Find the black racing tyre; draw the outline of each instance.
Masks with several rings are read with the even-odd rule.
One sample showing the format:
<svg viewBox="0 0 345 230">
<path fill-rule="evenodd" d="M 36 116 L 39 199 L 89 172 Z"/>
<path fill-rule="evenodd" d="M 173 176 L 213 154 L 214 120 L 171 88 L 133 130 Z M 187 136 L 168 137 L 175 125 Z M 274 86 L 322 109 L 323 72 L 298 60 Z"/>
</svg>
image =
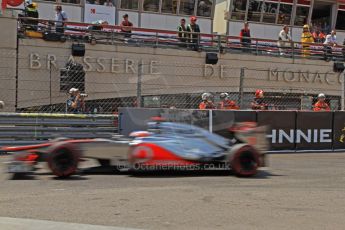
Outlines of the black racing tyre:
<svg viewBox="0 0 345 230">
<path fill-rule="evenodd" d="M 78 164 L 81 156 L 81 152 L 80 151 L 75 144 L 64 142 L 59 142 L 50 147 L 47 152 L 48 153 L 47 160 L 48 166 L 54 175 L 61 178 L 65 178 L 70 176 L 76 172 L 78 168 Z"/>
<path fill-rule="evenodd" d="M 230 158 L 230 165 L 236 176 L 243 177 L 249 177 L 254 176 L 257 172 L 258 167 L 260 162 L 259 159 L 259 154 L 257 150 L 253 147 L 247 144 L 237 144 L 231 149 Z"/>
</svg>

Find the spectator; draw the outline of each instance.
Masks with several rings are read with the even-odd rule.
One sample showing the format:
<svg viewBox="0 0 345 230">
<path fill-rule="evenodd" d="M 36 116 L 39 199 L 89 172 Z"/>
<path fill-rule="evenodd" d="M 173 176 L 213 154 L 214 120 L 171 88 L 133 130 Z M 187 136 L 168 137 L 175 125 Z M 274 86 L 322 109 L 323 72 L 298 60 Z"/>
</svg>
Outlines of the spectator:
<svg viewBox="0 0 345 230">
<path fill-rule="evenodd" d="M 71 88 L 69 91 L 70 96 L 66 103 L 67 111 L 67 112 L 72 113 L 83 113 L 85 110 L 85 102 L 84 100 L 85 96 L 81 95 L 79 90 L 75 88 Z"/>
<path fill-rule="evenodd" d="M 268 110 L 268 106 L 265 102 L 264 104 L 264 91 L 259 89 L 257 91 L 256 89 L 254 101 L 251 104 L 252 109 L 255 110 Z"/>
<path fill-rule="evenodd" d="M 107 0 L 104 2 L 104 6 L 106 6 L 113 7 L 114 5 L 112 1 L 111 0 Z"/>
<path fill-rule="evenodd" d="M 330 61 L 330 60 L 332 57 L 332 47 L 333 47 L 337 46 L 336 37 L 336 31 L 334 30 L 332 30 L 330 34 L 327 35 L 324 44 L 324 57 L 326 61 Z"/>
<path fill-rule="evenodd" d="M 180 24 L 177 29 L 178 29 L 178 37 L 180 42 L 182 43 L 181 46 L 186 47 L 187 39 L 187 29 L 185 24 L 185 20 L 183 17 L 180 21 Z"/>
<path fill-rule="evenodd" d="M 291 38 L 289 34 L 289 28 L 286 24 L 283 28 L 284 29 L 280 31 L 278 38 L 278 44 L 280 55 L 283 55 L 287 53 L 287 48 L 291 47 Z"/>
<path fill-rule="evenodd" d="M 202 101 L 199 105 L 199 109 L 215 109 L 215 107 L 212 101 L 212 95 L 209 93 L 203 93 L 202 96 Z"/>
<path fill-rule="evenodd" d="M 199 49 L 199 40 L 200 34 L 197 34 L 201 32 L 198 24 L 196 24 L 197 18 L 195 16 L 191 16 L 193 17 L 190 17 L 190 24 L 187 25 L 187 32 L 189 32 L 190 43 L 192 43 L 191 48 L 196 51 Z"/>
<path fill-rule="evenodd" d="M 315 111 L 330 111 L 330 107 L 329 106 L 325 101 L 325 94 L 321 93 L 318 96 L 318 101 L 314 104 L 313 109 Z"/>
<path fill-rule="evenodd" d="M 0 101 L 0 110 L 1 110 L 5 107 L 5 103 L 2 101 Z"/>
<path fill-rule="evenodd" d="M 310 32 L 308 24 L 303 26 L 303 31 L 301 36 L 302 50 L 302 56 L 305 57 L 309 56 L 310 54 L 310 43 L 314 43 L 314 40 L 312 34 Z"/>
<path fill-rule="evenodd" d="M 39 18 L 39 14 L 37 8 L 38 4 L 36 3 L 29 3 L 25 8 L 25 17 L 35 18 Z M 36 20 L 27 20 L 23 23 L 27 24 L 27 27 L 32 30 L 36 30 L 38 29 L 37 24 L 38 26 L 38 21 Z"/>
<path fill-rule="evenodd" d="M 247 52 L 251 50 L 247 48 L 250 48 L 251 44 L 251 36 L 250 34 L 249 23 L 247 22 L 244 23 L 244 28 L 241 30 L 240 35 L 240 42 L 242 46 L 242 47 L 246 47 L 242 50 L 245 52 Z"/>
<path fill-rule="evenodd" d="M 123 15 L 123 22 L 122 20 L 120 27 L 121 25 L 121 32 L 124 33 L 125 33 L 125 37 L 131 37 L 132 29 L 133 25 L 129 20 L 129 18 L 128 14 L 124 14 L 126 15 Z"/>
<path fill-rule="evenodd" d="M 227 93 L 221 93 L 220 96 L 221 101 L 220 102 L 218 105 L 219 110 L 220 109 L 229 110 L 238 110 L 239 108 L 239 106 L 237 106 L 235 101 L 229 99 L 229 94 Z"/>
<path fill-rule="evenodd" d="M 317 29 L 313 32 L 313 36 L 314 42 L 319 43 L 324 43 L 325 39 L 325 34 L 321 31 L 318 29 Z"/>
<path fill-rule="evenodd" d="M 55 19 L 56 23 L 55 21 L 56 32 L 59 33 L 64 33 L 64 24 L 68 19 L 67 14 L 63 11 L 62 10 L 62 6 L 58 5 L 55 8 L 56 14 Z"/>
</svg>

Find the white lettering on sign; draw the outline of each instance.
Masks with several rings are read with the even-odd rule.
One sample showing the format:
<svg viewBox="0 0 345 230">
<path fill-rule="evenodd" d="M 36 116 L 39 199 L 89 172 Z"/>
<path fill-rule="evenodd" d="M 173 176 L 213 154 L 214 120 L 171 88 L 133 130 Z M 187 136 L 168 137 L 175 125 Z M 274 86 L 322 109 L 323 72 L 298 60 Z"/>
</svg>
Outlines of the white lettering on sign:
<svg viewBox="0 0 345 230">
<path fill-rule="evenodd" d="M 129 73 L 130 73 L 130 69 L 132 73 L 136 73 L 134 65 L 135 62 L 134 61 L 130 59 L 126 59 L 125 62 L 125 67 L 126 71 L 124 72 Z"/>
<path fill-rule="evenodd" d="M 94 72 L 104 73 L 104 72 L 117 74 L 118 73 L 136 74 L 138 71 L 138 63 L 143 62 L 145 72 L 152 75 L 157 75 L 161 74 L 160 70 L 159 61 L 155 60 L 144 60 L 120 59 L 113 57 L 106 58 L 104 57 L 96 57 L 86 56 L 82 58 L 76 58 L 71 55 L 65 62 L 60 60 L 55 54 L 48 54 L 44 57 L 37 53 L 31 53 L 29 56 L 29 68 L 35 70 L 45 68 L 50 69 L 51 65 L 56 69 L 64 68 L 66 63 L 69 61 L 77 61 L 83 64 L 85 72 Z M 267 69 L 268 76 L 267 80 L 272 81 L 281 82 L 287 84 L 305 83 L 312 84 L 325 84 L 330 85 L 341 84 L 343 78 L 341 73 L 326 72 L 326 73 L 303 71 L 290 70 L 288 69 L 281 70 L 277 69 Z M 206 64 L 199 69 L 203 71 L 201 74 L 206 78 L 212 78 L 214 77 L 222 79 L 228 77 L 239 76 L 239 67 L 232 67 L 224 65 L 212 65 Z M 60 66 L 62 62 L 64 66 Z M 247 76 L 250 76 L 249 71 Z"/>
<path fill-rule="evenodd" d="M 157 61 L 150 61 L 150 65 L 149 74 L 160 74 L 156 65 L 160 62 Z"/>
<path fill-rule="evenodd" d="M 92 65 L 90 64 L 92 57 L 88 56 L 84 56 L 83 61 L 85 65 L 84 66 L 84 70 L 87 72 L 92 71 Z"/>
<path fill-rule="evenodd" d="M 289 143 L 300 143 L 304 141 L 308 143 L 328 143 L 332 142 L 331 136 L 332 130 L 330 129 L 308 129 L 305 131 L 298 129 L 297 130 L 291 129 L 289 131 L 285 131 L 281 129 L 274 129 L 270 132 L 272 133 L 266 136 L 270 139 L 271 139 L 271 143 L 274 144 L 278 143 L 279 144 L 284 143 L 285 141 Z"/>
<path fill-rule="evenodd" d="M 41 66 L 40 58 L 39 54 L 35 53 L 31 53 L 30 56 L 30 68 L 33 69 L 40 69 L 42 65 Z"/>
<path fill-rule="evenodd" d="M 301 82 L 310 83 L 323 84 L 325 83 L 329 85 L 333 85 L 338 81 L 339 85 L 343 79 L 339 76 L 332 72 L 321 73 L 317 72 L 312 73 L 308 71 L 306 72 L 299 71 L 285 70 L 282 71 L 277 69 L 269 69 L 268 72 L 268 76 L 267 80 L 270 81 L 280 81 L 288 83 L 294 83 Z"/>
<path fill-rule="evenodd" d="M 96 68 L 97 72 L 105 72 L 105 67 L 103 61 L 104 63 L 104 58 L 98 58 L 96 61 L 98 65 L 97 70 Z"/>
<path fill-rule="evenodd" d="M 53 67 L 57 69 L 56 58 L 56 56 L 51 54 L 48 54 L 47 57 L 47 69 L 50 70 L 52 65 L 53 66 L 55 66 Z"/>
<path fill-rule="evenodd" d="M 205 64 L 204 67 L 203 76 L 207 78 L 213 77 L 215 72 L 213 65 L 207 64 Z"/>
<path fill-rule="evenodd" d="M 120 73 L 120 64 L 117 63 L 119 63 L 119 59 L 113 58 L 111 60 L 111 72 L 114 73 Z"/>
<path fill-rule="evenodd" d="M 224 78 L 226 73 L 228 72 L 225 70 L 225 68 L 227 66 L 222 65 L 220 65 L 220 78 Z"/>
</svg>

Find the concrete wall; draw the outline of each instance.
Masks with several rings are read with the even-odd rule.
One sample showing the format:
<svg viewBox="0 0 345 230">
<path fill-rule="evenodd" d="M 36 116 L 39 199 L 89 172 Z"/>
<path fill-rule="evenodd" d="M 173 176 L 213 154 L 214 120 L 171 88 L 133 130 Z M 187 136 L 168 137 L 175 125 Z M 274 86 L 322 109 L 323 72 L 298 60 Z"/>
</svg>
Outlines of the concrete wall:
<svg viewBox="0 0 345 230">
<path fill-rule="evenodd" d="M 86 92 L 90 95 L 88 100 L 131 96 L 135 96 L 138 76 L 138 62 L 144 62 L 143 77 L 143 95 L 187 93 L 199 93 L 207 91 L 216 92 L 226 91 L 231 92 L 238 92 L 241 67 L 246 67 L 244 85 L 245 91 L 251 92 L 258 88 L 262 88 L 267 91 L 278 92 L 310 92 L 316 93 L 321 91 L 329 95 L 339 95 L 340 83 L 337 74 L 332 73 L 332 64 L 323 61 L 301 60 L 292 60 L 292 59 L 229 53 L 220 55 L 218 65 L 212 66 L 205 66 L 205 53 L 172 49 L 161 49 L 145 47 L 134 47 L 102 45 L 86 45 L 85 57 L 74 58 L 78 62 L 83 63 L 87 71 L 86 76 Z M 65 66 L 71 54 L 71 42 L 62 43 L 48 42 L 38 39 L 24 39 L 19 41 L 19 69 L 18 108 L 45 104 L 49 104 L 49 80 L 51 75 L 52 83 L 52 103 L 63 103 L 67 97 L 66 92 L 59 92 L 59 69 Z M 57 67 L 52 68 L 50 76 L 48 56 Z M 309 74 L 297 74 L 300 72 L 309 72 Z"/>
<path fill-rule="evenodd" d="M 0 25 L 1 31 L 4 36 L 2 36 L 0 44 L 0 100 L 5 101 L 5 108 L 1 111 L 14 111 L 15 106 L 16 72 L 16 38 L 17 34 L 16 30 L 17 26 L 17 22 L 15 18 L 8 16 L 12 13 L 8 12 L 4 12 L 4 15 L 0 16 Z"/>
</svg>

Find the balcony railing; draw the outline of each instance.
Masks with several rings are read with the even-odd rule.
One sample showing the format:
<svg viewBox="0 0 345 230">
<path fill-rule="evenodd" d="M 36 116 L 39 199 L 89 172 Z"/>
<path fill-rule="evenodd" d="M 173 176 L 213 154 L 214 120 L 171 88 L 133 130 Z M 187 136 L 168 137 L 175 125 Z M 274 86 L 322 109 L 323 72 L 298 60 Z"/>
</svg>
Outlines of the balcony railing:
<svg viewBox="0 0 345 230">
<path fill-rule="evenodd" d="M 179 31 L 160 30 L 143 28 L 133 28 L 131 33 L 125 33 L 121 31 L 121 26 L 105 25 L 99 25 L 76 22 L 66 22 L 64 25 L 64 32 L 60 35 L 63 39 L 95 44 L 101 44 L 135 46 L 147 46 L 165 48 L 170 48 L 200 51 L 227 53 L 225 52 L 259 55 L 277 56 L 296 59 L 301 58 L 331 61 L 345 61 L 345 47 L 340 45 L 334 46 L 328 46 L 321 43 L 303 43 L 294 41 L 286 42 L 275 40 L 256 38 L 250 38 L 250 42 L 245 43 L 241 41 L 241 37 L 199 33 L 194 33 L 182 32 L 187 37 L 178 37 Z M 18 34 L 21 38 L 30 37 L 39 37 L 40 33 L 47 33 L 55 32 L 55 21 L 30 18 L 18 18 Z M 29 32 L 34 32 L 35 35 Z"/>
</svg>

